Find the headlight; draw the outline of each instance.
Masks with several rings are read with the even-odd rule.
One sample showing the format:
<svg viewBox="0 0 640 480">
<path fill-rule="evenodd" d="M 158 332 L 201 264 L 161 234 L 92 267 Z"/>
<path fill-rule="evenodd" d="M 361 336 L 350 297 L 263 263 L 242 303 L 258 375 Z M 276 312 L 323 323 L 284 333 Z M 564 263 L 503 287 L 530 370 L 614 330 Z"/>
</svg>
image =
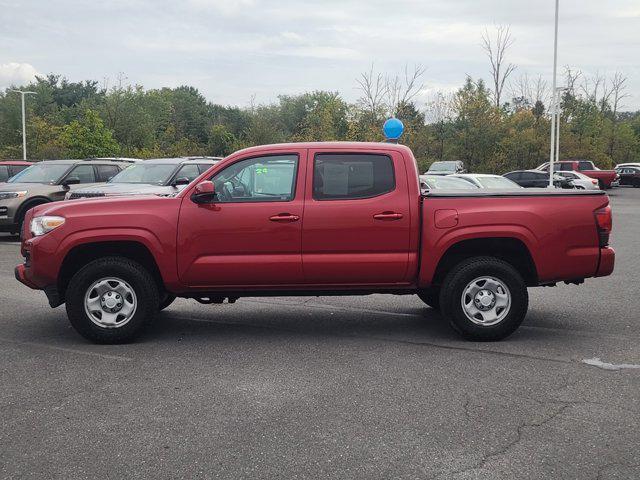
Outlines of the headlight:
<svg viewBox="0 0 640 480">
<path fill-rule="evenodd" d="M 40 236 L 45 234 L 64 224 L 65 220 L 63 217 L 53 216 L 43 216 L 39 217 L 32 218 L 30 227 L 31 233 L 35 236 Z"/>
<path fill-rule="evenodd" d="M 18 191 L 16 192 L 0 192 L 0 200 L 10 199 L 17 198 L 21 198 L 25 196 L 28 192 L 26 191 Z"/>
</svg>

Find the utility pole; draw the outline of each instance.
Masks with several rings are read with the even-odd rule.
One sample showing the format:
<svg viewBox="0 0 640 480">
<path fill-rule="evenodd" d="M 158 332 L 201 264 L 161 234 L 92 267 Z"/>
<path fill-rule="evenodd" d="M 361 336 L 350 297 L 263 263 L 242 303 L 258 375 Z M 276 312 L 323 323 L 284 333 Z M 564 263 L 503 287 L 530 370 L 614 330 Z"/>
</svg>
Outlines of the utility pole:
<svg viewBox="0 0 640 480">
<path fill-rule="evenodd" d="M 560 151 L 560 131 L 561 109 L 561 103 L 560 101 L 561 97 L 561 93 L 567 89 L 564 87 L 557 87 L 556 92 L 557 97 L 556 110 L 556 122 L 555 155 L 555 162 L 560 162 L 560 157 L 559 153 Z"/>
<path fill-rule="evenodd" d="M 32 94 L 36 94 L 37 92 L 30 91 L 14 90 L 10 90 L 21 94 L 22 121 L 22 125 L 23 147 L 23 160 L 27 160 L 26 149 L 26 131 L 25 108 L 25 95 Z"/>
<path fill-rule="evenodd" d="M 559 5 L 559 0 L 555 0 L 555 24 L 554 47 L 553 74 L 552 97 L 552 102 L 553 108 L 551 120 L 551 140 L 550 151 L 549 174 L 549 189 L 554 187 L 553 181 L 554 173 L 554 158 L 557 148 L 555 144 L 556 138 L 556 119 L 558 107 L 558 92 L 556 91 L 557 81 L 557 55 L 558 33 Z"/>
</svg>

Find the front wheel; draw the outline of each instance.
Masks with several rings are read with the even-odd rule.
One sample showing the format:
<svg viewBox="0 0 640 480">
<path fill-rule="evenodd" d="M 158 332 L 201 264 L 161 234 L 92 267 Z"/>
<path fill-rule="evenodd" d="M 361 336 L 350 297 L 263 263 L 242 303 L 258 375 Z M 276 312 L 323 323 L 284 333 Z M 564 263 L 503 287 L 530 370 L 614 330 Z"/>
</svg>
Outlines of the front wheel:
<svg viewBox="0 0 640 480">
<path fill-rule="evenodd" d="M 105 257 L 91 262 L 77 272 L 72 278 L 68 286 L 66 296 L 66 307 L 69 320 L 76 331 L 92 342 L 106 344 L 126 343 L 132 340 L 155 318 L 160 302 L 157 285 L 153 277 L 142 265 L 123 257 Z"/>
<path fill-rule="evenodd" d="M 522 277 L 509 263 L 493 257 L 476 257 L 465 260 L 452 269 L 446 277 L 441 288 L 440 303 L 443 315 L 448 318 L 453 328 L 468 340 L 481 341 L 495 341 L 505 338 L 514 332 L 523 321 L 528 309 L 528 294 L 526 285 Z"/>
</svg>

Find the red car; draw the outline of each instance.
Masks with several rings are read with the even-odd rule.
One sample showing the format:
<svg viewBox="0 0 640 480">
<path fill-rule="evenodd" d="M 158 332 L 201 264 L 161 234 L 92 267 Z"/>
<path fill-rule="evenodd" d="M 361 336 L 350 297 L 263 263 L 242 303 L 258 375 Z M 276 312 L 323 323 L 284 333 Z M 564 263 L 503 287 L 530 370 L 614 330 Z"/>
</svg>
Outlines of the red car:
<svg viewBox="0 0 640 480">
<path fill-rule="evenodd" d="M 612 187 L 612 183 L 616 180 L 618 175 L 615 170 L 601 170 L 594 165 L 593 162 L 585 160 L 564 160 L 554 163 L 554 170 L 559 171 L 577 171 L 587 176 L 598 180 L 599 186 L 601 190 L 609 189 Z M 549 163 L 547 162 L 536 169 L 549 172 Z"/>
<path fill-rule="evenodd" d="M 10 178 L 26 168 L 32 165 L 32 162 L 13 160 L 11 161 L 0 161 L 0 182 L 6 182 Z"/>
<path fill-rule="evenodd" d="M 15 269 L 17 279 L 31 288 L 44 290 L 52 307 L 66 302 L 68 317 L 78 332 L 94 342 L 113 343 L 132 340 L 175 296 L 193 298 L 202 303 L 220 303 L 250 296 L 414 294 L 441 312 L 464 337 L 475 340 L 498 340 L 516 331 L 528 309 L 528 286 L 551 286 L 559 282 L 581 284 L 585 278 L 607 276 L 613 271 L 615 253 L 608 245 L 612 217 L 607 195 L 600 191 L 533 189 L 489 190 L 433 190 L 421 195 L 416 161 L 409 147 L 384 143 L 333 143 L 286 144 L 255 147 L 236 152 L 211 168 L 175 196 L 90 199 L 42 205 L 28 211 L 23 232 L 22 253 L 26 260 Z"/>
</svg>

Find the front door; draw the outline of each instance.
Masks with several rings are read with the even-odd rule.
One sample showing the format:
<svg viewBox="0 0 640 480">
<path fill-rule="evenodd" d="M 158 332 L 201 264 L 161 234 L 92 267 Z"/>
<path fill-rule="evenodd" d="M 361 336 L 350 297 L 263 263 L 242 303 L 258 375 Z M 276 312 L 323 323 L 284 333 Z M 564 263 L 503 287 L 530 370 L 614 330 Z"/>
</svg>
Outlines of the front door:
<svg viewBox="0 0 640 480">
<path fill-rule="evenodd" d="M 309 150 L 303 237 L 303 260 L 305 279 L 308 284 L 324 285 L 373 284 L 394 284 L 407 282 L 411 224 L 409 200 L 417 202 L 418 198 L 409 199 L 407 177 L 404 161 L 400 152 L 331 152 L 319 150 Z"/>
<path fill-rule="evenodd" d="M 196 204 L 188 197 L 183 198 L 178 229 L 178 268 L 181 281 L 191 287 L 266 287 L 299 283 L 303 281 L 301 250 L 301 235 L 303 219 L 305 164 L 306 150 L 291 151 L 238 159 L 214 173 L 213 178 L 217 198 L 213 204 Z"/>
</svg>

